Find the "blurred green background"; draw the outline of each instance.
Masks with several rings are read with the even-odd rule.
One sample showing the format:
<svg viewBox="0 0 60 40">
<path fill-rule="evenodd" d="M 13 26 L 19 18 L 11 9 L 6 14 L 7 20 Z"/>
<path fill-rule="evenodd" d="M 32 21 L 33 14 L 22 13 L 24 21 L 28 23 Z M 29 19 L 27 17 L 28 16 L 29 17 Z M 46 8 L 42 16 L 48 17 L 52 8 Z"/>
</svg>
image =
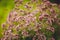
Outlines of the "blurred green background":
<svg viewBox="0 0 60 40">
<path fill-rule="evenodd" d="M 14 5 L 14 0 L 0 0 L 0 38 L 2 36 L 2 32 L 3 32 L 1 25 L 2 23 L 6 21 L 6 18 L 11 10 L 13 9 Z"/>
</svg>

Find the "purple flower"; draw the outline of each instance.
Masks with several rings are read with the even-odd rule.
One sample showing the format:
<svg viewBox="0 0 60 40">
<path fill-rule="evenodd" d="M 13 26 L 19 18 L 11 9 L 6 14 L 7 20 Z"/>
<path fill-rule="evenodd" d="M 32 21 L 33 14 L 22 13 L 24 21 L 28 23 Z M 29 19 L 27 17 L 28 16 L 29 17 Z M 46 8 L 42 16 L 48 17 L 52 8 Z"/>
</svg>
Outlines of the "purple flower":
<svg viewBox="0 0 60 40">
<path fill-rule="evenodd" d="M 54 27 L 48 27 L 46 28 L 54 33 L 55 31 Z"/>
</svg>

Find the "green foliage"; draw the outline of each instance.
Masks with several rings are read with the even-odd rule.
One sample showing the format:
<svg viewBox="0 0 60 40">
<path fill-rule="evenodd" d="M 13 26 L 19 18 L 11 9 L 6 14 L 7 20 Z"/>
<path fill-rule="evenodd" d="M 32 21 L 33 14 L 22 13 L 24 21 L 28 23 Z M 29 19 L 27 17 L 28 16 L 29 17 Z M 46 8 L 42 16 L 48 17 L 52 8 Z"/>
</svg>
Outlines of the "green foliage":
<svg viewBox="0 0 60 40">
<path fill-rule="evenodd" d="M 12 0 L 8 1 L 10 0 L 4 0 L 0 1 L 0 23 L 4 22 L 5 21 L 8 14 L 13 8 L 14 6 L 14 1 Z"/>
<path fill-rule="evenodd" d="M 60 40 L 60 34 L 59 36 L 60 32 L 59 29 L 60 31 L 60 25 L 58 25 L 58 24 L 54 22 L 52 26 L 56 29 L 55 30 L 54 36 L 56 40 Z"/>
<path fill-rule="evenodd" d="M 56 1 L 52 0 L 48 0 L 53 3 Z"/>
<path fill-rule="evenodd" d="M 6 21 L 6 19 L 10 11 L 13 9 L 14 5 L 14 0 L 9 0 L 11 1 L 7 0 L 0 0 L 0 38 L 2 35 L 2 29 L 1 24 Z"/>
</svg>

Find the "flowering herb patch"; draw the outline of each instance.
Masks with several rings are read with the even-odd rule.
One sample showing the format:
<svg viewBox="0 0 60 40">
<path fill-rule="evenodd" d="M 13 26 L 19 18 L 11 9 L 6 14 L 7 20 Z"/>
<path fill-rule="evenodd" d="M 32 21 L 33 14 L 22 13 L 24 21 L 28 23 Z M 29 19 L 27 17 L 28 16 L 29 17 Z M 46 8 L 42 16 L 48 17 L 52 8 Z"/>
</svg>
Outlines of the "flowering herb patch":
<svg viewBox="0 0 60 40">
<path fill-rule="evenodd" d="M 6 22 L 1 24 L 2 25 L 3 33 L 3 38 L 2 36 L 1 40 L 60 40 L 60 30 L 59 32 L 60 28 L 60 10 L 57 4 L 52 3 L 48 0 L 14 0 L 15 6 L 14 7 L 9 14 L 7 18 Z"/>
</svg>

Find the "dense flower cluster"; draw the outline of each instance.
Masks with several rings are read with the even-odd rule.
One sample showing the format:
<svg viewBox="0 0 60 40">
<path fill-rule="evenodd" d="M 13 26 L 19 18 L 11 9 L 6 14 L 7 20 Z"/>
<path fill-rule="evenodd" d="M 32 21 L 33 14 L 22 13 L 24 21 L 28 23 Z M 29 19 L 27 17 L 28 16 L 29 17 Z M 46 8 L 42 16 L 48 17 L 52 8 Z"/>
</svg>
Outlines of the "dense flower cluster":
<svg viewBox="0 0 60 40">
<path fill-rule="evenodd" d="M 2 24 L 3 30 L 4 30 L 3 35 L 4 35 L 2 39 L 0 40 L 56 40 L 56 38 L 54 36 L 55 32 L 57 27 L 54 26 L 54 24 L 59 25 L 58 28 L 60 25 L 60 16 L 59 18 L 60 14 L 59 15 L 60 11 L 57 4 L 52 4 L 50 1 L 46 0 L 32 0 L 28 1 L 20 0 L 15 0 L 15 7 L 10 13 L 8 17 L 6 22 Z M 59 32 L 59 29 L 58 30 Z"/>
</svg>

